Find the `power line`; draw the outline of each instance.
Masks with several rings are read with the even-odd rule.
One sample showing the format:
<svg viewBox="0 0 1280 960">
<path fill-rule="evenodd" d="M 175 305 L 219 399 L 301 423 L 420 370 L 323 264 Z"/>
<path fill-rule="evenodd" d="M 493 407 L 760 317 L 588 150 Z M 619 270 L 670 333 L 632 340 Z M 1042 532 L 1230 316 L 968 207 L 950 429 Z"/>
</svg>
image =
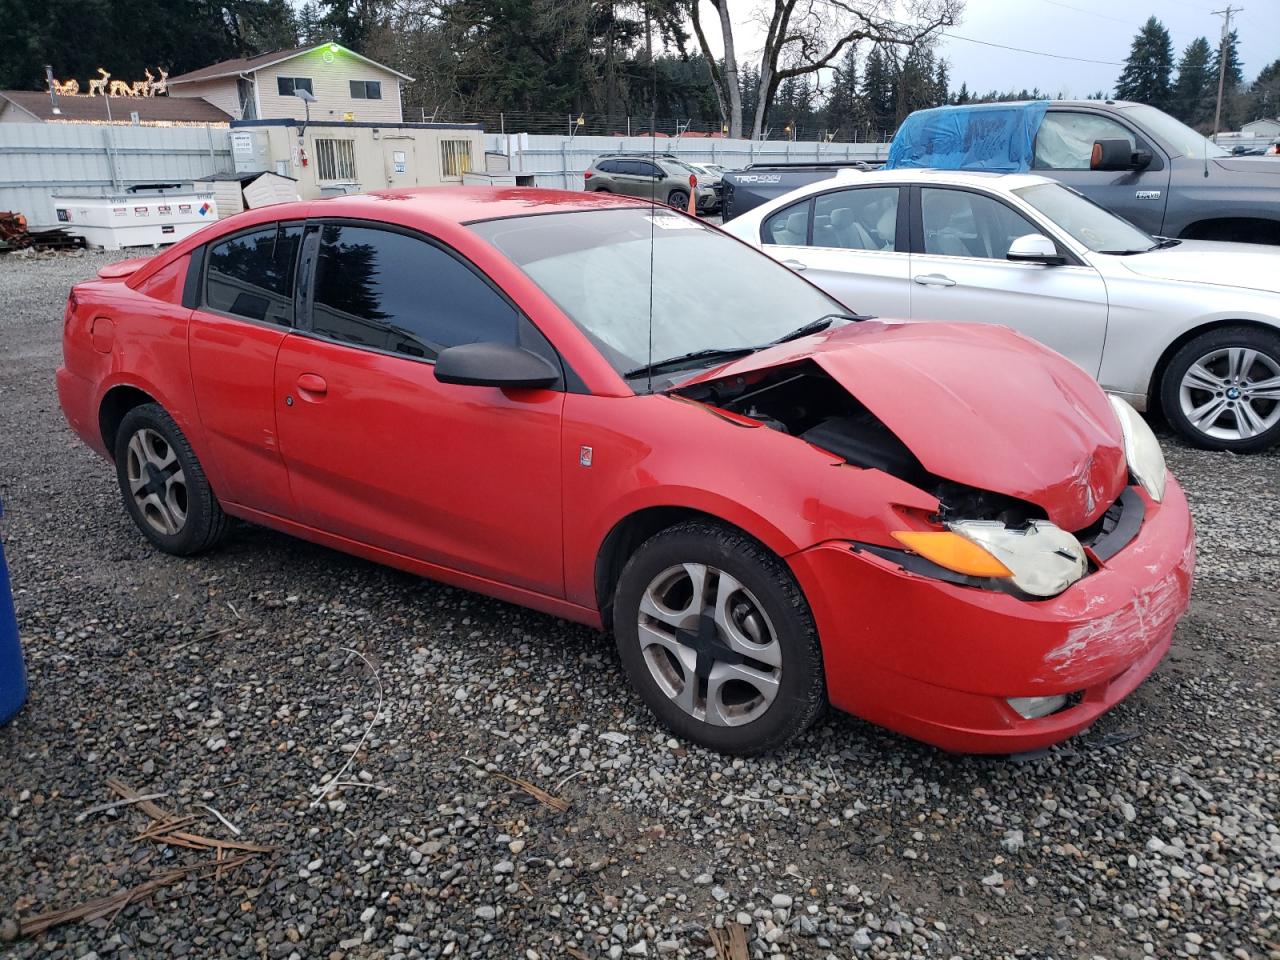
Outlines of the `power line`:
<svg viewBox="0 0 1280 960">
<path fill-rule="evenodd" d="M 1141 25 L 1131 21 L 1113 17 L 1105 14 L 1072 5 L 1058 0 L 1043 0 L 1043 2 L 1066 9 L 1090 15 L 1121 24 L 1132 27 L 1140 27 Z"/>
<path fill-rule="evenodd" d="M 942 32 L 941 35 L 950 39 L 955 39 L 995 48 L 1055 59 L 1086 63 L 1119 66 L 1124 66 L 1123 62 L 1110 61 L 1077 57 L 1057 54 L 1001 44 L 989 41 L 985 41 L 952 33 Z"/>
</svg>

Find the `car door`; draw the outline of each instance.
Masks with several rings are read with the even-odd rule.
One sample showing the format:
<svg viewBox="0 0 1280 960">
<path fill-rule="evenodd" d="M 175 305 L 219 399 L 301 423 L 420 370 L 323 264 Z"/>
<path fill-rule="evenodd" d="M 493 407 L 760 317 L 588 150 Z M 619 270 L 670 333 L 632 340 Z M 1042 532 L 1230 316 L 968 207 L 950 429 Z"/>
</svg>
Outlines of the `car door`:
<svg viewBox="0 0 1280 960">
<path fill-rule="evenodd" d="M 619 186 L 619 192 L 626 195 L 646 199 L 653 199 L 657 170 L 647 161 L 632 159 L 617 160 L 619 170 L 614 179 Z"/>
<path fill-rule="evenodd" d="M 1100 366 L 1108 313 L 1105 284 L 1096 270 L 1075 258 L 1058 242 L 1058 249 L 1068 260 L 1062 265 L 1011 262 L 1005 258 L 1014 239 L 1030 234 L 1052 235 L 1052 230 L 1037 224 L 998 197 L 962 187 L 912 187 L 911 317 L 918 319 L 1003 324 L 1018 330 L 1063 354 L 1096 377 Z"/>
<path fill-rule="evenodd" d="M 274 398 L 274 367 L 280 346 L 294 325 L 294 275 L 304 226 L 299 222 L 271 222 L 246 229 L 205 247 L 201 295 L 188 327 L 188 347 L 193 388 L 200 418 L 206 432 L 211 456 L 220 479 L 219 496 L 232 503 L 274 515 L 291 516 L 293 505 L 278 439 Z"/>
<path fill-rule="evenodd" d="M 557 389 L 510 390 L 439 383 L 433 373 L 437 352 L 459 343 L 503 341 L 533 349 L 559 365 L 559 357 L 538 331 L 490 281 L 450 249 L 421 235 L 360 221 L 327 222 L 310 228 L 304 248 L 303 328 L 284 338 L 275 367 L 280 443 L 302 522 L 350 539 L 457 570 L 556 596 L 563 596 L 559 454 L 563 393 Z"/>
<path fill-rule="evenodd" d="M 858 313 L 903 318 L 910 316 L 910 257 L 907 239 L 906 201 L 899 186 L 872 186 L 834 190 L 817 194 L 768 218 L 762 226 L 763 248 Z"/>
<path fill-rule="evenodd" d="M 1044 118 L 1035 137 L 1034 170 L 1067 184 L 1113 213 L 1126 219 L 1151 234 L 1160 234 L 1163 225 L 1170 179 L 1170 165 L 1162 150 L 1127 125 L 1109 116 L 1084 110 L 1049 110 Z M 1102 139 L 1127 139 L 1135 149 L 1150 153 L 1152 162 L 1144 168 L 1136 170 L 1092 170 L 1090 164 L 1093 143 Z"/>
</svg>

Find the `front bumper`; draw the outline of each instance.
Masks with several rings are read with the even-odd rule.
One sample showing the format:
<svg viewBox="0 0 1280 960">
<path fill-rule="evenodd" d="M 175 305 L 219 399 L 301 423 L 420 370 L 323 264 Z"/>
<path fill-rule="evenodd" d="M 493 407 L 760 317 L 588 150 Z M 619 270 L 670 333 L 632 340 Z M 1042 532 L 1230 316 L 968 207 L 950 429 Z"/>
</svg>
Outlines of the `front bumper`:
<svg viewBox="0 0 1280 960">
<path fill-rule="evenodd" d="M 893 562 L 837 541 L 825 542 L 788 558 L 810 603 L 822 643 L 829 699 L 834 706 L 886 727 L 949 750 L 977 753 L 1014 753 L 1050 745 L 1080 732 L 1136 688 L 1168 651 L 1176 624 L 1188 605 L 1194 566 L 1194 535 L 1185 495 L 1171 477 L 1162 504 L 1146 500 L 1146 518 L 1135 540 L 1057 598 L 1032 602 L 984 589 L 954 585 L 904 571 Z M 1007 698 L 1072 694 L 1071 705 L 1047 717 L 1026 720 L 1008 705 Z"/>
</svg>

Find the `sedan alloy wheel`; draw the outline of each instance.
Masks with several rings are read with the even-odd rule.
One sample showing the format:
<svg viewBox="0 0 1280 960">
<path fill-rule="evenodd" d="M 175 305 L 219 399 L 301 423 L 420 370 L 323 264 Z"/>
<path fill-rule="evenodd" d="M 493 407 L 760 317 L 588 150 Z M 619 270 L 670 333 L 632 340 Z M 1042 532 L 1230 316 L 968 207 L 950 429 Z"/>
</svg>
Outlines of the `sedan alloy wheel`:
<svg viewBox="0 0 1280 960">
<path fill-rule="evenodd" d="M 651 582 L 641 599 L 637 629 L 646 665 L 657 685 L 680 709 L 696 719 L 717 726 L 736 726 L 751 722 L 767 710 L 778 693 L 783 658 L 774 630 L 759 601 L 734 576 L 703 563 L 686 563 L 663 570 Z"/>
<path fill-rule="evenodd" d="M 179 535 L 186 523 L 188 495 L 185 475 L 174 450 L 162 436 L 153 429 L 144 427 L 137 430 L 129 440 L 127 448 L 126 471 L 131 492 L 139 512 L 148 524 L 159 533 L 169 536 Z"/>
<path fill-rule="evenodd" d="M 809 606 L 786 563 L 759 542 L 741 532 L 710 521 L 689 520 L 660 531 L 641 544 L 624 567 L 614 595 L 613 622 L 620 658 L 638 692 L 650 708 L 678 735 L 724 753 L 755 754 L 775 748 L 808 728 L 826 705 L 821 649 Z"/>
<path fill-rule="evenodd" d="M 1179 396 L 1181 410 L 1191 424 L 1211 437 L 1230 441 L 1247 440 L 1262 434 L 1280 422 L 1280 360 L 1260 351 L 1242 346 L 1233 346 L 1214 350 L 1201 357 L 1188 368 L 1181 381 Z"/>
</svg>

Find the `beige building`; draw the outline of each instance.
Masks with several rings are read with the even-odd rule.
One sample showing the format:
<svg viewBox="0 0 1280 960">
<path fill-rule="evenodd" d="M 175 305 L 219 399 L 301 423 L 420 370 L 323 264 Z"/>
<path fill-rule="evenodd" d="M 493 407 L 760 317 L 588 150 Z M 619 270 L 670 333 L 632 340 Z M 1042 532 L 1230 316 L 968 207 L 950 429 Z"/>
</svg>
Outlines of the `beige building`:
<svg viewBox="0 0 1280 960">
<path fill-rule="evenodd" d="M 305 119 L 308 107 L 296 93 L 304 90 L 315 99 L 310 105 L 311 121 L 402 123 L 401 84 L 413 79 L 337 44 L 326 43 L 217 63 L 167 80 L 168 95 L 173 98 L 201 98 L 236 120 Z"/>
<path fill-rule="evenodd" d="M 464 175 L 485 163 L 483 128 L 477 124 L 345 122 L 313 119 L 311 123 L 293 120 L 233 121 L 230 142 L 237 173 L 265 171 L 296 179 L 299 196 L 306 199 L 341 193 L 352 193 L 417 186 L 462 184 Z"/>
</svg>

